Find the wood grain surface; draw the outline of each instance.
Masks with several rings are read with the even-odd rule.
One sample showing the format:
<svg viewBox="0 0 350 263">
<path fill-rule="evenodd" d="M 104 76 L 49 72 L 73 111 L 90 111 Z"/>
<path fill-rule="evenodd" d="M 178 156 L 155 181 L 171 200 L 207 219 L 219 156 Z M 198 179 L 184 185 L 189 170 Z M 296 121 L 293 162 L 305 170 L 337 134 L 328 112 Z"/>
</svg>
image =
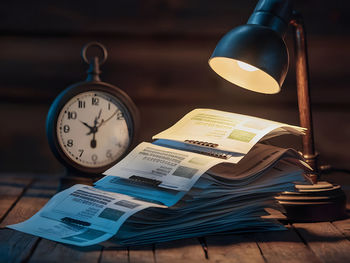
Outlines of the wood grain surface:
<svg viewBox="0 0 350 263">
<path fill-rule="evenodd" d="M 330 262 L 345 263 L 350 261 L 350 218 L 332 222 L 310 223 L 301 223 L 285 224 L 287 230 L 283 231 L 222 235 L 213 235 L 204 237 L 179 240 L 151 245 L 119 248 L 105 247 L 98 245 L 87 247 L 79 247 L 66 245 L 5 228 L 6 225 L 20 222 L 26 220 L 41 208 L 56 191 L 59 181 L 57 176 L 54 181 L 44 176 L 29 175 L 23 176 L 1 177 L 0 190 L 8 189 L 6 192 L 1 191 L 1 196 L 10 196 L 14 198 L 0 198 L 0 207 L 9 209 L 3 209 L 4 217 L 1 222 L 0 233 L 0 262 L 97 262 L 129 262 L 150 262 L 155 263 L 166 262 L 237 262 L 258 263 L 299 262 L 326 263 Z M 287 219 L 273 211 L 272 215 L 286 223 Z M 343 186 L 347 189 L 347 185 Z"/>
</svg>

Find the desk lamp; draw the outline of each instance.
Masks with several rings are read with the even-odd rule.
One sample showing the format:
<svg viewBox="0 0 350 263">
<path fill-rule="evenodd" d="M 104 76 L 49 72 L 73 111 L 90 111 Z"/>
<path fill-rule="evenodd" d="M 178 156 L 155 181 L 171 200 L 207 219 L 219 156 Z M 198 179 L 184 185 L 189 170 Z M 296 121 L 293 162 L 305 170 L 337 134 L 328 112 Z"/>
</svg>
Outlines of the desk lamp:
<svg viewBox="0 0 350 263">
<path fill-rule="evenodd" d="M 289 58 L 287 47 L 283 39 L 289 24 L 293 27 L 294 37 L 298 102 L 300 119 L 300 125 L 307 129 L 305 135 L 302 136 L 303 156 L 308 164 L 312 167 L 314 172 L 307 175 L 313 185 L 296 185 L 296 192 L 285 192 L 276 197 L 278 201 L 285 209 L 287 217 L 293 221 L 311 222 L 336 220 L 345 216 L 345 209 L 346 197 L 339 185 L 318 181 L 317 153 L 315 152 L 313 135 L 312 118 L 310 106 L 309 83 L 309 76 L 305 32 L 302 17 L 292 9 L 292 0 L 260 0 L 246 24 L 237 27 L 228 32 L 218 43 L 209 61 L 209 65 L 218 75 L 232 83 L 249 90 L 267 94 L 274 94 L 279 92 L 283 83 L 288 70 Z"/>
</svg>

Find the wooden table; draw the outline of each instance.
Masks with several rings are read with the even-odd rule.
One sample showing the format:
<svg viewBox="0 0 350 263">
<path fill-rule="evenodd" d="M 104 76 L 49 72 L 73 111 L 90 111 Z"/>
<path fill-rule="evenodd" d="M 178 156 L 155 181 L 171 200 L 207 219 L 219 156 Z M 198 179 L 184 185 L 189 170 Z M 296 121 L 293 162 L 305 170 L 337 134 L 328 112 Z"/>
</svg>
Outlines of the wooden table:
<svg viewBox="0 0 350 263">
<path fill-rule="evenodd" d="M 26 220 L 35 213 L 56 193 L 60 176 L 25 174 L 0 175 L 0 262 L 7 262 L 102 262 L 165 262 L 169 263 L 176 262 L 263 262 L 303 262 L 307 263 L 316 262 L 350 262 L 350 219 L 333 222 L 286 224 L 287 231 L 242 234 L 227 236 L 209 236 L 198 239 L 194 238 L 157 244 L 145 247 L 112 248 L 104 248 L 98 245 L 85 248 L 81 248 L 62 244 L 33 236 L 5 228 L 6 225 L 20 222 Z"/>
</svg>

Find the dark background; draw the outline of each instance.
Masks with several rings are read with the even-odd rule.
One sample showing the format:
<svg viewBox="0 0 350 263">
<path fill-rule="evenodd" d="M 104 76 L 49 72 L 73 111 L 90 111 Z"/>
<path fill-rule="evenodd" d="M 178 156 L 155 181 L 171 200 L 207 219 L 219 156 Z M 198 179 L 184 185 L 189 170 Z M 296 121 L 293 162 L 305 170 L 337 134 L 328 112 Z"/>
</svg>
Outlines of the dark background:
<svg viewBox="0 0 350 263">
<path fill-rule="evenodd" d="M 102 79 L 119 87 L 129 94 L 140 110 L 142 123 L 140 140 L 151 141 L 151 136 L 168 127 L 193 108 L 208 107 L 256 116 L 298 125 L 298 121 L 293 54 L 293 40 L 290 28 L 287 34 L 286 41 L 290 51 L 290 68 L 282 91 L 276 95 L 257 94 L 237 87 L 221 79 L 209 68 L 207 61 L 221 36 L 234 27 L 246 22 L 257 1 L 253 0 L 189 0 L 57 1 L 13 1 L 0 2 L 0 173 L 60 173 L 63 169 L 50 152 L 45 135 L 45 118 L 51 102 L 66 86 L 85 79 L 87 67 L 80 58 L 80 51 L 83 45 L 90 41 L 98 41 L 104 44 L 109 52 L 109 58 L 102 68 Z M 308 35 L 310 71 L 316 146 L 321 155 L 321 161 L 350 169 L 350 102 L 349 89 L 350 69 L 349 65 L 350 57 L 349 48 L 350 42 L 349 1 L 297 0 L 294 7 L 304 15 Z M 300 149 L 298 138 L 284 137 L 277 142 Z"/>
</svg>

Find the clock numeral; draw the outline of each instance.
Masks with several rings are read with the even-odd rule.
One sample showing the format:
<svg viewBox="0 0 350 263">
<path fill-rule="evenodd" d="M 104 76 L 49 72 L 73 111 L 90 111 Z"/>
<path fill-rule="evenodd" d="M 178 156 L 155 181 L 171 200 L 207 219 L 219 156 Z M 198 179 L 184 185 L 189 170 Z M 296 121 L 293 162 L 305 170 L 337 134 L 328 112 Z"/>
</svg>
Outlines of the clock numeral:
<svg viewBox="0 0 350 263">
<path fill-rule="evenodd" d="M 64 133 L 68 133 L 70 130 L 70 126 L 68 125 L 64 125 L 63 128 Z"/>
<path fill-rule="evenodd" d="M 95 154 L 94 153 L 91 157 L 92 161 L 96 162 L 98 158 L 99 157 Z"/>
<path fill-rule="evenodd" d="M 68 111 L 67 116 L 68 114 L 68 119 L 76 119 L 77 117 L 77 113 L 74 111 L 70 111 L 72 112 Z"/>
<path fill-rule="evenodd" d="M 84 152 L 84 150 L 82 149 L 78 149 L 79 154 L 80 152 L 79 157 L 83 157 L 82 156 Z"/>
<path fill-rule="evenodd" d="M 124 116 L 123 113 L 119 110 L 117 113 L 117 120 L 124 120 Z"/>
<path fill-rule="evenodd" d="M 86 105 L 85 101 L 80 101 L 79 99 L 78 104 L 78 108 L 85 108 L 85 104 Z"/>
<path fill-rule="evenodd" d="M 98 106 L 99 104 L 99 98 L 97 98 L 93 97 L 92 100 L 92 105 Z"/>
<path fill-rule="evenodd" d="M 107 150 L 106 155 L 107 158 L 112 158 L 112 151 L 111 150 Z"/>
<path fill-rule="evenodd" d="M 112 109 L 111 108 L 111 106 L 109 102 L 108 104 L 108 110 Z"/>
<path fill-rule="evenodd" d="M 73 145 L 73 140 L 71 139 L 70 138 L 67 142 L 67 146 L 70 147 L 74 146 Z"/>
</svg>

